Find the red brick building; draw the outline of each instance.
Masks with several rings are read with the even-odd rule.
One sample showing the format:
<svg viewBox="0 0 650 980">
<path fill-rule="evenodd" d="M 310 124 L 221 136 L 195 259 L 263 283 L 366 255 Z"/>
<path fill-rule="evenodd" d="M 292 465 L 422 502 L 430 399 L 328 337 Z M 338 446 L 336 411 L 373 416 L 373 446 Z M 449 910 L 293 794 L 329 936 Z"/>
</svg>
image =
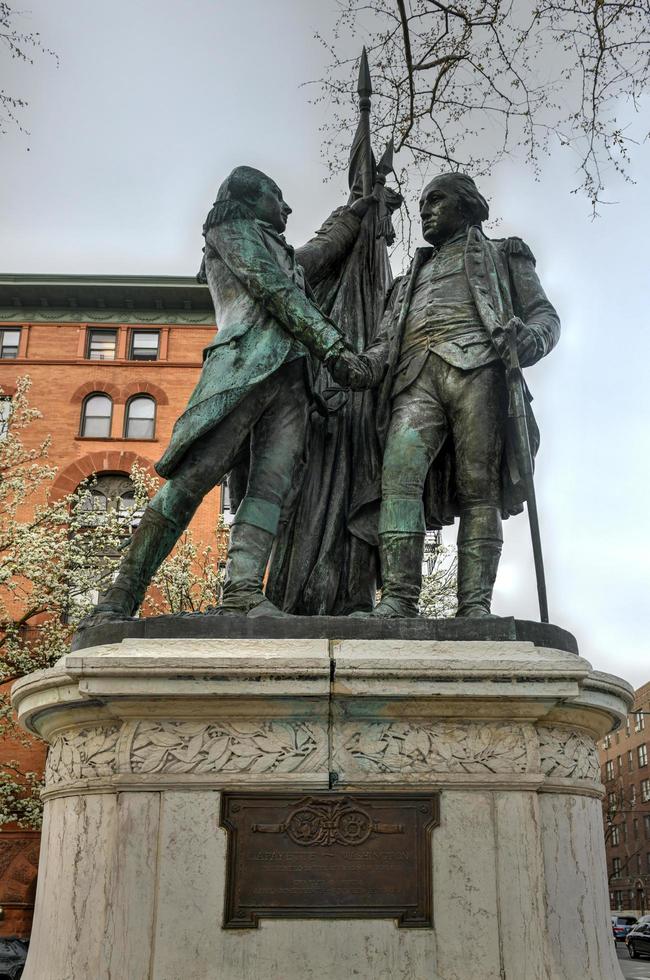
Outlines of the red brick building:
<svg viewBox="0 0 650 980">
<path fill-rule="evenodd" d="M 59 467 L 53 490 L 64 496 L 93 474 L 98 477 L 97 487 L 108 499 L 129 496 L 129 472 L 134 461 L 148 469 L 160 457 L 169 439 L 174 422 L 183 409 L 201 371 L 203 349 L 215 333 L 214 312 L 207 287 L 182 277 L 46 276 L 0 275 L 0 387 L 11 396 L 18 377 L 27 374 L 32 380 L 30 401 L 44 416 L 27 430 L 35 445 L 51 434 L 50 460 Z M 4 828 L 0 833 L 0 936 L 30 934 L 39 834 Z M 190 526 L 198 543 L 223 544 L 223 535 L 214 534 L 222 505 L 220 488 L 207 496 Z M 0 747 L 3 759 L 18 759 L 25 771 L 42 765 L 42 748 L 28 749 L 15 744 Z M 0 400 L 0 437 L 4 408 Z"/>
<path fill-rule="evenodd" d="M 625 725 L 615 733 L 606 737 L 599 745 L 602 779 L 606 792 L 604 807 L 607 861 L 611 908 L 645 915 L 650 909 L 650 681 L 636 691 L 634 703 Z"/>
<path fill-rule="evenodd" d="M 52 437 L 50 456 L 60 468 L 54 488 L 62 493 L 71 491 L 92 474 L 128 474 L 134 460 L 148 467 L 163 453 L 174 423 L 184 407 L 198 377 L 202 362 L 202 351 L 215 333 L 214 314 L 208 288 L 187 277 L 85 277 L 0 275 L 0 386 L 10 394 L 19 375 L 28 374 L 33 381 L 30 402 L 43 413 L 43 418 L 31 428 L 32 438 Z M 219 489 L 207 497 L 192 523 L 193 532 L 206 543 L 212 538 L 220 507 Z"/>
</svg>

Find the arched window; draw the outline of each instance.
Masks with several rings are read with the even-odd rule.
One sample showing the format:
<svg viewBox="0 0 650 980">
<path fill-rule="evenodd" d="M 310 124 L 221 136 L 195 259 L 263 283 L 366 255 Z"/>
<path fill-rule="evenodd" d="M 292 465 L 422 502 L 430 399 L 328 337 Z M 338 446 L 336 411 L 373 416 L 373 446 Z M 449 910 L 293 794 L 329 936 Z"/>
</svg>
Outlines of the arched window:
<svg viewBox="0 0 650 980">
<path fill-rule="evenodd" d="M 82 412 L 80 435 L 86 437 L 105 438 L 110 437 L 111 431 L 112 407 L 112 400 L 107 394 L 95 393 L 90 395 L 84 400 Z"/>
<path fill-rule="evenodd" d="M 128 439 L 154 439 L 155 430 L 156 402 L 151 396 L 137 395 L 128 400 L 126 411 L 124 436 Z"/>
</svg>

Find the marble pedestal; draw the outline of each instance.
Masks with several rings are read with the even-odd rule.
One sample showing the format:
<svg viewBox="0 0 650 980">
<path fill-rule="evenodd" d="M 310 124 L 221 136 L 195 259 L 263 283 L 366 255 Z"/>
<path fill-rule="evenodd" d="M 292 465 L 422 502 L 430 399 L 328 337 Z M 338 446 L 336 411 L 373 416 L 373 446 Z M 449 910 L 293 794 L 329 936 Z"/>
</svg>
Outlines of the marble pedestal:
<svg viewBox="0 0 650 980">
<path fill-rule="evenodd" d="M 437 980 L 616 980 L 621 977 L 611 936 L 601 810 L 601 788 L 595 742 L 625 716 L 633 693 L 625 682 L 597 672 L 580 656 L 544 642 L 538 626 L 535 640 L 499 639 L 151 638 L 135 636 L 80 650 L 14 685 L 13 697 L 22 725 L 49 741 L 45 813 L 34 930 L 24 980 Z M 309 791 L 331 787 L 351 792 L 434 788 L 440 791 L 440 823 L 432 835 L 433 928 L 398 929 L 392 920 L 262 920 L 257 930 L 222 929 L 226 838 L 219 824 L 219 796 L 223 789 Z"/>
</svg>

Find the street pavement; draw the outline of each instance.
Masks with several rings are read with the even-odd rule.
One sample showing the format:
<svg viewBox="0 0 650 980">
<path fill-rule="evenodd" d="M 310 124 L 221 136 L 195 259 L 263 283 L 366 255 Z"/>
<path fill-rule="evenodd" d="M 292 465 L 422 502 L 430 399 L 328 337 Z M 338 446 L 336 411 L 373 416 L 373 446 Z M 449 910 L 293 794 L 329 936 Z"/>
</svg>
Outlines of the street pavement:
<svg viewBox="0 0 650 980">
<path fill-rule="evenodd" d="M 617 942 L 616 947 L 619 960 L 623 975 L 628 980 L 650 980 L 650 958 L 630 960 L 627 948 L 623 945 Z"/>
</svg>

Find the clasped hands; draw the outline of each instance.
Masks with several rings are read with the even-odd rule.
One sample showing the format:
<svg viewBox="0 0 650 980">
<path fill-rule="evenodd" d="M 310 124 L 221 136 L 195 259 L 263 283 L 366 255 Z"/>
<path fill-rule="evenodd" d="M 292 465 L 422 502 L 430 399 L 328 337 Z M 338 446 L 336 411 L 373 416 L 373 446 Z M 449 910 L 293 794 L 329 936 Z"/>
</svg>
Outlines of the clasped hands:
<svg viewBox="0 0 650 980">
<path fill-rule="evenodd" d="M 341 343 L 335 345 L 325 360 L 325 366 L 335 382 L 342 387 L 354 390 L 362 390 L 376 386 L 380 382 L 384 372 L 384 366 L 379 370 L 370 359 L 347 348 Z"/>
</svg>

